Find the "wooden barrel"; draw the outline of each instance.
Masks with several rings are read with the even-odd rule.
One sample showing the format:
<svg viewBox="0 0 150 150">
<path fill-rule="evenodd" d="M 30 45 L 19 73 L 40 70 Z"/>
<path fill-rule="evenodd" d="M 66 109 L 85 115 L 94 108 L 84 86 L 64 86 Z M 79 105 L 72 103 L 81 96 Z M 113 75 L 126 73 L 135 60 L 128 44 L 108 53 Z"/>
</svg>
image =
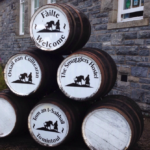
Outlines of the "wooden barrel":
<svg viewBox="0 0 150 150">
<path fill-rule="evenodd" d="M 34 49 L 23 51 L 17 54 L 16 54 L 9 59 L 5 67 L 4 72 L 4 78 L 8 87 L 9 87 L 12 92 L 20 96 L 42 95 L 48 92 L 50 92 L 54 90 L 58 87 L 56 79 L 57 69 L 62 59 L 60 56 L 54 56 L 46 53 L 36 48 L 37 49 Z"/>
<path fill-rule="evenodd" d="M 117 149 L 122 150 L 131 148 L 140 138 L 143 131 L 143 119 L 141 111 L 138 105 L 131 99 L 127 97 L 119 95 L 118 96 L 114 95 L 112 96 L 108 96 L 103 99 L 103 101 L 95 103 L 92 107 L 88 112 L 88 113 L 84 119 L 82 126 L 82 135 L 85 142 L 90 149 L 109 150 L 107 149 L 119 150 Z"/>
<path fill-rule="evenodd" d="M 61 93 L 57 91 L 57 92 L 52 95 L 46 97 L 37 104 L 32 110 L 28 118 L 28 125 L 29 131 L 33 139 L 39 144 L 43 146 L 52 147 L 58 146 L 58 145 L 78 136 L 79 132 L 81 135 L 81 125 L 84 115 L 85 110 L 84 111 L 83 106 L 79 105 L 78 102 L 74 103 L 69 100 Z M 84 107 L 85 108 L 85 104 Z"/>
<path fill-rule="evenodd" d="M 21 134 L 27 131 L 27 121 L 28 115 L 31 110 L 31 109 L 38 99 L 36 98 L 33 99 L 29 98 L 18 97 L 12 93 L 8 90 L 7 90 L 0 92 L 0 138 L 6 137 L 18 134 Z"/>
<path fill-rule="evenodd" d="M 33 16 L 30 23 L 30 35 L 31 37 L 34 41 L 37 47 L 41 49 L 41 50 L 48 51 L 55 53 L 59 53 L 67 54 L 72 52 L 78 49 L 83 47 L 85 45 L 89 38 L 91 33 L 91 28 L 90 23 L 86 16 L 79 10 L 70 5 L 66 4 L 60 4 L 56 3 L 58 4 L 49 4 L 42 7 L 37 10 Z"/>
<path fill-rule="evenodd" d="M 59 87 L 64 94 L 68 97 L 74 100 L 80 100 L 84 101 L 89 100 L 96 98 L 105 96 L 105 95 L 111 90 L 115 83 L 117 75 L 117 71 L 115 63 L 111 57 L 105 52 L 99 49 L 91 48 L 83 48 L 67 57 L 61 64 L 57 72 L 57 80 Z"/>
</svg>

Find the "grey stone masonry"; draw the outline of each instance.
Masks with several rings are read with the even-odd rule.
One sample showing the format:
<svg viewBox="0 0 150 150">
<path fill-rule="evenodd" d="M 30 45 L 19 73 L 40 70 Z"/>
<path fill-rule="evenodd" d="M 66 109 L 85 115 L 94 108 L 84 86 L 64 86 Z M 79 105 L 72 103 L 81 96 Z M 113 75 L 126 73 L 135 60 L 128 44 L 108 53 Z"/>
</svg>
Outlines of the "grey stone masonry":
<svg viewBox="0 0 150 150">
<path fill-rule="evenodd" d="M 144 20 L 131 21 L 126 23 L 116 23 L 117 19 L 116 20 L 118 5 L 118 0 L 57 0 L 58 3 L 65 3 L 70 4 L 80 9 L 88 18 L 90 20 L 92 32 L 91 31 L 91 36 L 85 47 L 93 47 L 101 49 L 111 55 L 115 62 L 117 66 L 118 72 L 117 80 L 115 85 L 109 94 L 120 94 L 128 96 L 132 98 L 136 101 L 144 104 L 143 106 L 150 104 L 150 40 L 150 26 L 149 22 L 150 12 L 150 1 L 148 0 L 145 1 L 144 10 Z M 19 0 L 4 0 L 0 2 L 0 57 L 5 64 L 9 57 L 16 53 L 20 51 L 25 50 L 29 47 L 34 47 L 35 45 L 31 40 L 29 33 L 29 25 L 31 17 L 31 0 L 25 0 L 25 35 L 21 36 L 19 34 L 19 8 L 20 10 Z M 122 75 L 125 75 L 127 77 L 127 81 L 122 81 Z M 40 0 L 40 5 L 46 4 L 46 0 Z"/>
</svg>

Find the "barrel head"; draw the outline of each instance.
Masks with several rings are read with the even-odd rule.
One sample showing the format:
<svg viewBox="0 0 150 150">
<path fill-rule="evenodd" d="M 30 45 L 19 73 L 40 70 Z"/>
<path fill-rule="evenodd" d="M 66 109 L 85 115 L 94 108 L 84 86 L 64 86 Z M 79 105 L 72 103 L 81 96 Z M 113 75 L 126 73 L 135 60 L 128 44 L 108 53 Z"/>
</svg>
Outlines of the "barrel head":
<svg viewBox="0 0 150 150">
<path fill-rule="evenodd" d="M 17 118 L 16 115 L 15 109 L 11 103 L 5 99 L 1 97 L 0 98 L 0 138 L 5 137 L 9 135 L 10 135 L 14 128 L 16 123 Z"/>
<path fill-rule="evenodd" d="M 25 54 L 17 54 L 13 56 L 12 56 L 8 61 L 5 67 L 4 73 L 4 77 L 7 85 L 13 93 L 14 93 L 21 96 L 25 96 L 29 95 L 37 90 L 40 85 L 42 77 L 42 74 L 41 69 L 38 63 L 32 56 Z"/>
<path fill-rule="evenodd" d="M 33 108 L 28 118 L 28 125 L 29 131 L 32 137 L 35 141 L 41 145 L 49 147 L 52 147 L 60 145 L 66 138 L 68 134 L 69 128 L 68 118 L 67 117 L 64 111 L 59 107 L 53 104 L 49 103 L 42 103 Z"/>
<path fill-rule="evenodd" d="M 41 49 L 41 50 L 50 51 L 54 51 L 58 49 L 64 45 L 69 37 L 70 29 L 69 19 L 64 10 L 57 6 L 53 5 L 46 5 L 38 9 L 32 17 L 30 24 L 30 35 L 31 37 L 34 41 L 37 47 Z"/>
<path fill-rule="evenodd" d="M 67 97 L 72 99 L 75 100 L 86 100 L 90 99 L 96 95 L 101 86 L 101 79 L 102 81 L 101 73 L 100 69 L 96 61 L 90 57 L 86 55 L 80 54 L 73 54 L 65 59 L 61 64 L 59 67 L 57 74 L 57 82 L 61 90 Z"/>
<path fill-rule="evenodd" d="M 86 144 L 90 149 L 109 150 L 107 149 L 114 150 L 124 150 L 128 148 L 131 142 L 132 132 L 130 126 L 128 122 L 123 115 L 121 115 L 118 111 L 110 109 L 104 108 L 100 109 L 96 109 L 88 114 L 85 118 L 82 125 L 82 135 Z"/>
</svg>

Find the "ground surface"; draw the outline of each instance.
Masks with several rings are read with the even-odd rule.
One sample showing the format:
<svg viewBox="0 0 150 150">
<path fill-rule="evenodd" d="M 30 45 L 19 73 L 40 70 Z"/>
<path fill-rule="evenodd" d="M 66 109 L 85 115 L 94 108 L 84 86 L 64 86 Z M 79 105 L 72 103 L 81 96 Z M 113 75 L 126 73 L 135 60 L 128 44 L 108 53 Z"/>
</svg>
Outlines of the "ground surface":
<svg viewBox="0 0 150 150">
<path fill-rule="evenodd" d="M 45 150 L 50 149 L 50 148 L 46 148 L 41 146 L 34 142 L 34 140 L 29 136 L 31 135 L 27 134 L 25 135 L 12 137 L 0 139 L 0 150 Z M 130 150 L 150 150 L 150 118 L 146 118 L 144 119 L 145 127 L 144 125 L 144 130 L 143 134 L 141 138 L 135 146 Z M 53 150 L 89 150 L 84 143 L 82 139 L 78 138 L 78 140 L 75 140 L 72 142 L 67 143 L 55 148 L 51 148 Z"/>
</svg>

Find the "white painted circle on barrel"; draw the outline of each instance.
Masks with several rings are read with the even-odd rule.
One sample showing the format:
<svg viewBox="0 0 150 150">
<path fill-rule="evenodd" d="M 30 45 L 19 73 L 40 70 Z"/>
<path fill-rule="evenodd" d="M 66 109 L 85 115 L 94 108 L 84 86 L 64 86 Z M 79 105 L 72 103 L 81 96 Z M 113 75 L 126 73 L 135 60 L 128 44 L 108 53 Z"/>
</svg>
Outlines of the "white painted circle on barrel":
<svg viewBox="0 0 150 150">
<path fill-rule="evenodd" d="M 93 111 L 87 115 L 83 122 L 82 127 L 82 134 L 85 142 L 90 149 L 105 150 L 123 150 L 129 147 L 131 140 L 131 129 L 129 124 L 125 118 L 119 113 L 116 111 L 109 109 L 104 109 L 98 109 Z"/>
<path fill-rule="evenodd" d="M 69 22 L 66 15 L 59 7 L 51 5 L 45 5 L 37 10 L 33 16 L 30 23 L 30 34 L 32 39 L 34 40 L 37 47 L 43 50 L 49 51 L 53 51 L 63 46 L 68 38 L 70 30 L 69 23 Z"/>
<path fill-rule="evenodd" d="M 10 58 L 5 67 L 4 73 L 6 74 L 4 75 L 6 83 L 10 89 L 12 91 L 18 95 L 25 96 L 25 95 L 29 95 L 30 93 L 34 93 L 38 88 L 40 84 L 42 77 L 41 71 L 40 67 L 38 63 L 34 58 L 29 55 L 25 54 L 18 54 Z"/>
<path fill-rule="evenodd" d="M 16 115 L 15 111 L 13 107 L 8 101 L 3 98 L 0 98 L 0 137 L 4 137 L 9 135 L 11 133 L 15 126 L 16 122 Z"/>
<path fill-rule="evenodd" d="M 28 125 L 31 136 L 33 137 L 36 142 L 42 145 L 52 147 L 56 146 L 63 142 L 68 134 L 69 128 L 69 124 L 66 116 L 64 112 L 57 106 L 53 104 L 49 103 L 44 103 L 36 106 L 31 112 L 28 119 Z"/>
<path fill-rule="evenodd" d="M 61 64 L 58 70 L 57 75 L 57 80 L 59 87 L 66 96 L 75 100 L 83 100 L 91 97 L 96 94 L 99 89 L 101 85 L 101 72 L 96 62 L 91 58 L 85 55 L 79 54 L 75 54 L 77 55 L 73 55 L 65 59 Z"/>
</svg>

